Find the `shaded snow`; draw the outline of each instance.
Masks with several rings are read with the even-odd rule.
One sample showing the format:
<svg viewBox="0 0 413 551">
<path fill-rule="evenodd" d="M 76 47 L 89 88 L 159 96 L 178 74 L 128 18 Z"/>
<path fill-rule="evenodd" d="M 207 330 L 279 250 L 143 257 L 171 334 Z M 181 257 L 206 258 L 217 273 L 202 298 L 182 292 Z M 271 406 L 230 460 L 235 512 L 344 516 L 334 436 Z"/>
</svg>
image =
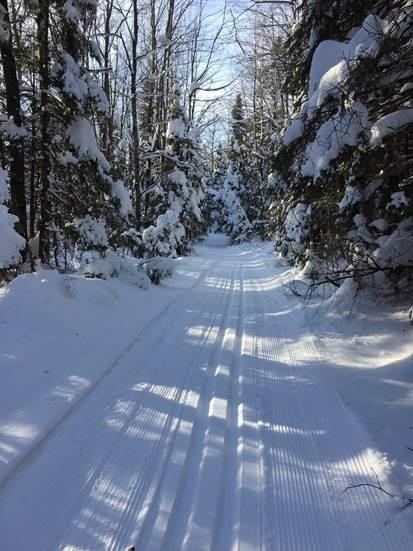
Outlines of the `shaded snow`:
<svg viewBox="0 0 413 551">
<path fill-rule="evenodd" d="M 284 145 L 288 146 L 290 144 L 297 139 L 303 136 L 304 130 L 304 124 L 302 120 L 298 118 L 292 121 L 285 131 L 283 135 L 283 139 Z"/>
<path fill-rule="evenodd" d="M 386 115 L 381 118 L 374 123 L 371 128 L 371 132 L 370 145 L 375 146 L 380 144 L 385 137 L 402 127 L 408 124 L 413 124 L 413 108 L 405 108 Z"/>
<path fill-rule="evenodd" d="M 110 167 L 108 162 L 103 154 L 98 147 L 94 130 L 89 121 L 83 117 L 76 117 L 70 124 L 66 131 L 66 134 L 75 148 L 78 154 L 80 159 L 95 161 L 97 161 L 104 171 L 109 171 Z"/>
<path fill-rule="evenodd" d="M 181 139 L 185 137 L 186 133 L 186 127 L 185 123 L 182 118 L 178 118 L 170 121 L 168 122 L 166 137 L 170 139 L 173 138 L 177 139 Z"/>
<path fill-rule="evenodd" d="M 301 172 L 303 176 L 308 176 L 313 177 L 314 181 L 318 179 L 323 171 L 328 171 L 332 162 L 338 157 L 346 145 L 351 146 L 356 145 L 360 133 L 367 128 L 368 120 L 368 114 L 367 110 L 361 102 L 357 102 L 349 106 L 346 111 L 338 112 L 321 125 L 317 132 L 315 140 L 306 148 L 305 159 L 301 167 Z"/>
</svg>

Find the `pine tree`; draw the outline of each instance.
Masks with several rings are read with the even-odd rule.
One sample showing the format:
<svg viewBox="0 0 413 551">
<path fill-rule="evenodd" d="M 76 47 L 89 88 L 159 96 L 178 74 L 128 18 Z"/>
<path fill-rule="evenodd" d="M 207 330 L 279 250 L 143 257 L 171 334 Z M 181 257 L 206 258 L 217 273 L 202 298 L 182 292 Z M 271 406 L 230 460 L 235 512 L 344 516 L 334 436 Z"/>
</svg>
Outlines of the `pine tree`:
<svg viewBox="0 0 413 551">
<path fill-rule="evenodd" d="M 231 111 L 231 143 L 232 149 L 236 152 L 238 152 L 241 145 L 245 139 L 246 123 L 244 119 L 244 109 L 243 102 L 241 94 L 237 94 L 235 100 L 234 104 Z"/>
<path fill-rule="evenodd" d="M 254 158 L 250 139 L 250 128 L 244 113 L 244 107 L 241 94 L 237 94 L 232 111 L 230 146 L 228 153 L 230 164 L 228 169 L 224 186 L 229 202 L 227 207 L 231 212 L 230 233 L 233 237 L 246 236 L 253 229 L 249 220 L 255 220 L 258 200 L 257 190 L 259 178 L 257 172 L 256 158 Z M 240 209 L 239 215 L 234 213 Z M 246 230 L 248 225 L 248 233 Z"/>
<path fill-rule="evenodd" d="M 242 178 L 234 162 L 230 162 L 220 195 L 218 200 L 223 203 L 224 223 L 223 228 L 224 232 L 231 236 L 232 240 L 236 242 L 242 241 L 250 237 L 251 225 L 241 200 Z"/>
<path fill-rule="evenodd" d="M 8 152 L 10 159 L 10 179 L 11 211 L 17 218 L 17 230 L 26 240 L 27 236 L 27 222 L 25 188 L 25 166 L 24 145 L 23 140 L 28 134 L 22 125 L 21 102 L 20 84 L 18 79 L 15 50 L 13 42 L 12 29 L 10 22 L 9 6 L 7 0 L 0 0 L 0 51 L 3 68 L 3 73 L 6 97 L 7 116 L 1 129 L 6 141 L 9 143 Z"/>
</svg>

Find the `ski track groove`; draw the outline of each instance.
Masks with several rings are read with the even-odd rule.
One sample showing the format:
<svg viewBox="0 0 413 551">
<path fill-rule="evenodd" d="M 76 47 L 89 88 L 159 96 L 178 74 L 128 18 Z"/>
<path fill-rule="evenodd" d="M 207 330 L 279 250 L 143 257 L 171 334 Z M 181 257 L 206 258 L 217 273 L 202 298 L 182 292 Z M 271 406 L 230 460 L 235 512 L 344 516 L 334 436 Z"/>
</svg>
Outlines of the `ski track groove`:
<svg viewBox="0 0 413 551">
<path fill-rule="evenodd" d="M 129 507 L 127 506 L 122 516 L 125 520 L 119 522 L 117 532 L 113 534 L 109 549 L 116 549 L 125 533 L 131 512 L 139 509 L 141 500 L 146 494 L 145 490 L 149 489 L 152 479 L 149 475 L 153 469 L 154 460 L 163 445 L 165 440 L 169 433 L 168 429 L 173 421 L 173 412 L 169 412 L 169 416 L 165 424 L 160 437 L 157 443 L 152 449 L 150 455 L 146 457 L 145 461 L 134 486 L 129 495 Z M 179 396 L 174 396 L 170 397 L 171 405 L 177 400 L 177 405 L 173 408 L 174 412 L 180 405 L 180 401 L 185 385 L 179 382 L 181 381 L 176 381 L 180 389 Z M 140 425 L 151 424 L 151 416 L 140 419 Z M 165 361 L 170 354 L 170 347 L 168 346 L 163 349 L 163 357 Z M 202 343 L 205 339 L 205 333 L 199 337 L 199 343 L 201 349 Z M 113 476 L 107 480 L 118 480 L 118 476 Z M 167 396 L 161 394 L 162 398 Z M 125 463 L 129 461 L 126 458 Z M 153 415 L 157 415 L 154 411 Z"/>
<path fill-rule="evenodd" d="M 295 497 L 294 492 L 302 497 L 307 502 L 312 502 L 318 506 L 322 506 L 321 496 L 324 492 L 315 487 L 310 477 L 304 477 L 306 465 L 304 460 L 300 456 L 300 448 L 294 448 L 286 450 L 277 440 L 282 440 L 282 436 L 277 437 L 277 428 L 268 432 L 272 442 L 271 451 L 276 457 L 271 461 L 273 467 L 269 467 L 273 475 L 276 474 L 276 468 L 277 464 L 286 465 L 290 464 L 289 475 L 291 480 L 282 479 L 279 485 L 283 491 L 282 497 L 286 501 L 290 501 Z M 294 519 L 300 516 L 300 505 L 298 501 L 292 512 L 288 517 L 287 529 L 288 538 L 282 538 L 282 542 L 291 540 L 291 549 L 303 549 L 305 544 L 308 549 L 318 549 L 323 548 L 317 533 L 317 524 L 313 518 L 303 525 L 307 527 L 307 531 L 303 534 L 303 538 L 299 538 L 300 531 L 294 529 Z M 270 393 L 276 398 L 279 394 L 280 381 L 283 384 L 288 383 L 288 378 L 278 374 L 269 368 L 264 374 L 265 378 L 264 386 L 271 389 Z M 262 347 L 263 357 L 267 356 L 270 361 L 279 361 L 278 350 L 283 348 L 283 341 L 276 337 L 272 339 L 272 344 L 266 354 Z M 294 436 L 299 436 L 297 428 L 290 427 L 289 429 Z M 339 550 L 340 546 L 336 543 L 331 548 Z M 271 486 L 276 487 L 274 479 Z M 276 518 L 281 514 L 280 509 Z"/>
<path fill-rule="evenodd" d="M 241 401 L 239 410 L 240 442 L 239 467 L 239 485 L 242 489 L 241 499 L 237 513 L 237 530 L 234 535 L 232 549 L 237 550 L 256 550 L 262 548 L 262 481 L 260 445 L 258 425 L 259 415 L 259 406 L 255 381 L 255 371 L 251 369 L 251 363 L 254 357 L 256 343 L 254 337 L 254 330 L 250 327 L 253 318 L 248 309 L 249 303 L 247 299 L 248 295 L 245 291 L 248 287 L 249 280 L 244 284 L 245 299 L 242 306 L 243 331 L 241 349 Z M 252 463 L 254 467 L 254 473 L 250 473 Z"/>
<path fill-rule="evenodd" d="M 223 447 L 223 464 L 220 485 L 221 489 L 218 497 L 213 529 L 211 549 L 230 549 L 232 541 L 232 529 L 235 512 L 240 499 L 240 488 L 236 486 L 237 478 L 237 472 L 234 467 L 239 465 L 238 443 L 240 430 L 238 413 L 240 398 L 240 374 L 241 364 L 240 357 L 242 344 L 243 326 L 243 317 L 244 291 L 242 274 L 243 270 L 241 264 L 239 279 L 239 303 L 235 308 L 238 314 L 234 337 L 234 344 L 231 362 L 228 367 L 230 380 L 227 395 L 226 423 Z"/>
<path fill-rule="evenodd" d="M 199 363 L 202 351 L 208 339 L 211 332 L 212 323 L 216 318 L 218 308 L 210 321 L 209 328 L 208 326 L 200 338 L 199 338 L 197 358 L 193 365 L 186 375 L 184 381 L 180 384 L 181 388 L 176 397 L 172 398 L 172 402 L 177 402 L 177 406 L 173 408 L 173 413 L 177 410 L 182 411 L 184 405 L 185 405 L 188 388 L 188 386 L 194 374 L 199 367 Z M 172 448 L 180 422 L 182 416 L 178 415 L 176 418 L 170 419 L 171 425 L 175 420 L 175 429 L 172 431 L 167 431 L 169 438 L 166 439 L 166 457 L 168 457 Z M 131 508 L 136 512 L 141 503 L 134 498 L 134 495 L 132 492 Z M 221 301 L 225 294 L 226 288 L 226 282 L 222 287 L 222 291 L 218 299 L 218 306 L 220 305 Z M 160 481 L 167 465 L 167 461 L 164 460 L 159 477 Z M 151 482 L 151 485 L 156 487 L 152 491 L 152 496 L 151 503 L 153 500 L 153 495 L 157 492 L 156 483 Z M 149 476 L 141 476 L 142 481 L 151 480 Z M 158 476 L 153 476 L 152 480 L 158 481 Z M 120 539 L 114 536 L 113 539 L 114 543 Z M 143 524 L 146 519 L 142 519 L 138 524 Z M 155 452 L 159 452 L 160 444 Z M 153 464 L 151 460 L 148 464 L 149 465 Z M 183 395 L 185 399 L 181 399 Z"/>
</svg>

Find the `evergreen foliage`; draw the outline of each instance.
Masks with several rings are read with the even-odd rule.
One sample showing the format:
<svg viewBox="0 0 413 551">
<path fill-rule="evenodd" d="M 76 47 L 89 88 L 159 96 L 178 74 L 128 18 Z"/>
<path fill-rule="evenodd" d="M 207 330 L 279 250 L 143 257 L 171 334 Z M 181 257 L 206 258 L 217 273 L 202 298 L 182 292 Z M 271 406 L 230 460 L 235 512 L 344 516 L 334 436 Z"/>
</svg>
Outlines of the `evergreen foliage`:
<svg viewBox="0 0 413 551">
<path fill-rule="evenodd" d="M 272 204 L 270 212 L 278 249 L 294 263 L 305 264 L 314 277 L 327 272 L 332 277 L 374 274 L 374 282 L 382 287 L 394 282 L 401 289 L 411 277 L 413 261 L 413 239 L 412 150 L 409 144 L 413 133 L 412 100 L 410 83 L 412 76 L 412 33 L 411 9 L 406 2 L 371 1 L 360 3 L 349 0 L 342 3 L 304 2 L 299 20 L 287 42 L 289 65 L 284 89 L 294 97 L 295 112 L 284 133 L 274 159 L 274 172 L 270 179 Z"/>
</svg>

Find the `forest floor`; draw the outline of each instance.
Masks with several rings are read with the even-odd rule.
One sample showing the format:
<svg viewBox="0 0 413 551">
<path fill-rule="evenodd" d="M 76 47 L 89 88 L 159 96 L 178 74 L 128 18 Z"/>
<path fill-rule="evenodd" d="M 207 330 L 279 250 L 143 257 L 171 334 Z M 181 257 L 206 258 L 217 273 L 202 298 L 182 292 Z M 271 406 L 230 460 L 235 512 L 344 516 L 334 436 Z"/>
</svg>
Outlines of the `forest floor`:
<svg viewBox="0 0 413 551">
<path fill-rule="evenodd" d="M 229 247 L 222 236 L 212 236 L 190 257 L 177 261 L 177 273 L 161 286 L 144 291 L 119 281 L 92 281 L 45 271 L 19 278 L 0 293 L 0 549 L 5 551 L 108 550 L 181 550 L 376 551 L 407 551 L 413 549 L 413 505 L 367 486 L 344 490 L 351 485 L 378 482 L 395 495 L 413 496 L 413 418 L 413 360 L 412 327 L 398 307 L 367 305 L 344 317 L 341 308 L 314 296 L 307 305 L 290 291 L 291 270 L 275 261 L 268 245 L 251 244 Z"/>
</svg>

